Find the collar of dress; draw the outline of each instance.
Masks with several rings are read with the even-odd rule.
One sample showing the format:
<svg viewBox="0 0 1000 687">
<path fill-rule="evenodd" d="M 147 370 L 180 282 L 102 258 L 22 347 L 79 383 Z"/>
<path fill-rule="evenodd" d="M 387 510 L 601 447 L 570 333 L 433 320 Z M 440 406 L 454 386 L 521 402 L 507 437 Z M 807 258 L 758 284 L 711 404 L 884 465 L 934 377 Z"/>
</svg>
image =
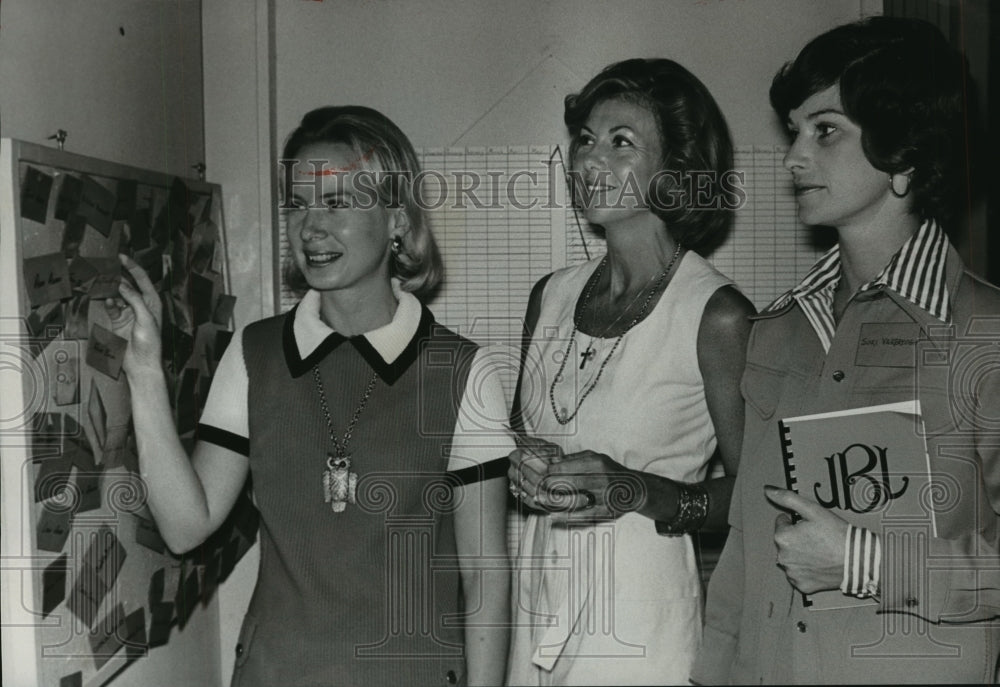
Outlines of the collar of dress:
<svg viewBox="0 0 1000 687">
<path fill-rule="evenodd" d="M 431 332 L 433 316 L 414 295 L 399 288 L 398 280 L 393 280 L 393 292 L 399 302 L 392 321 L 383 326 L 360 335 L 346 337 L 326 325 L 320 317 L 320 293 L 310 289 L 286 317 L 283 329 L 283 350 L 288 369 L 294 378 L 306 373 L 318 362 L 343 343 L 348 342 L 353 346 L 372 369 L 386 384 L 391 385 L 405 372 L 416 359 L 419 349 L 419 341 Z"/>
</svg>

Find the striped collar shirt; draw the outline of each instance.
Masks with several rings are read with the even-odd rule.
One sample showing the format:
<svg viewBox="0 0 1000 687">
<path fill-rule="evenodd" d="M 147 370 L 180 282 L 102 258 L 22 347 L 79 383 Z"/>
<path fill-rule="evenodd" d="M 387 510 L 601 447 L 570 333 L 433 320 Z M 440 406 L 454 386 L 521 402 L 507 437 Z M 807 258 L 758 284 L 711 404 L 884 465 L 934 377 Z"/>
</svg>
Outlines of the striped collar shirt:
<svg viewBox="0 0 1000 687">
<path fill-rule="evenodd" d="M 943 230 L 933 221 L 927 221 L 919 229 L 897 252 L 878 276 L 860 287 L 857 294 L 881 287 L 890 289 L 944 323 L 949 323 L 951 315 L 951 305 L 947 287 L 945 269 L 949 245 Z M 799 284 L 769 305 L 764 312 L 773 312 L 787 307 L 793 300 L 798 303 L 819 337 L 825 351 L 829 352 L 836 328 L 833 310 L 834 291 L 841 278 L 841 260 L 838 244 L 824 254 Z"/>
</svg>

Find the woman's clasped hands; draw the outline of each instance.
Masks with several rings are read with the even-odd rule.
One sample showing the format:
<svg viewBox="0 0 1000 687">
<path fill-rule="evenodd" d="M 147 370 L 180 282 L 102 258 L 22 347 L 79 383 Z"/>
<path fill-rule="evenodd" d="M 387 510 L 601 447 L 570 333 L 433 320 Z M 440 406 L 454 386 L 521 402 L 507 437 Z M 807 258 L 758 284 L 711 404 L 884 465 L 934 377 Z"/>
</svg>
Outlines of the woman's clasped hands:
<svg viewBox="0 0 1000 687">
<path fill-rule="evenodd" d="M 556 520 L 572 524 L 582 524 L 616 519 L 626 513 L 638 510 L 645 501 L 645 486 L 638 474 L 604 454 L 589 450 L 566 454 L 558 445 L 536 437 L 518 436 L 516 449 L 509 455 L 510 465 L 508 473 L 509 487 L 512 494 L 528 507 L 551 514 Z"/>
</svg>

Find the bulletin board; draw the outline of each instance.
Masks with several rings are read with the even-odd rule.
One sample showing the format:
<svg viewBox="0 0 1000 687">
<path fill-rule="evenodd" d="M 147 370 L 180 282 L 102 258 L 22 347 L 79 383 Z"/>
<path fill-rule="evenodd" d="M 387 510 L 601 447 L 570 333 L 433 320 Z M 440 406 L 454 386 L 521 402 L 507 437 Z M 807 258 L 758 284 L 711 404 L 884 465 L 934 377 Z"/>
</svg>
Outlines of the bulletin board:
<svg viewBox="0 0 1000 687">
<path fill-rule="evenodd" d="M 111 683 L 155 648 L 168 646 L 174 628 L 182 628 L 251 544 L 256 531 L 255 513 L 245 496 L 222 529 L 199 549 L 180 558 L 167 551 L 146 505 L 146 486 L 139 475 L 128 383 L 121 367 L 126 342 L 112 328 L 103 300 L 116 294 L 123 273 L 117 254 L 128 254 L 147 270 L 163 301 L 163 364 L 179 434 L 189 450 L 213 372 L 231 335 L 234 297 L 229 294 L 220 186 L 124 166 L 5 138 L 0 151 L 0 453 L 2 499 L 3 613 L 5 675 L 15 674 L 17 684 L 68 687 Z M 18 662 L 14 674 L 7 671 L 9 660 Z"/>
</svg>

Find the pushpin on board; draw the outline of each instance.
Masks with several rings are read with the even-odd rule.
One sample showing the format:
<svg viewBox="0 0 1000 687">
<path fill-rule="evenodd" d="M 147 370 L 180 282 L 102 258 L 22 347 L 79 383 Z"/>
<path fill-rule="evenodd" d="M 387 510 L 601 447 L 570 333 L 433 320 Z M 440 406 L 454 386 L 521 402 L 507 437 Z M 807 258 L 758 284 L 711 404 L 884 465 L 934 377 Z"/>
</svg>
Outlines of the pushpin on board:
<svg viewBox="0 0 1000 687">
<path fill-rule="evenodd" d="M 56 133 L 47 137 L 47 140 L 56 140 L 58 147 L 60 151 L 64 150 L 64 146 L 66 139 L 68 135 L 67 131 L 62 129 L 58 129 Z"/>
</svg>

